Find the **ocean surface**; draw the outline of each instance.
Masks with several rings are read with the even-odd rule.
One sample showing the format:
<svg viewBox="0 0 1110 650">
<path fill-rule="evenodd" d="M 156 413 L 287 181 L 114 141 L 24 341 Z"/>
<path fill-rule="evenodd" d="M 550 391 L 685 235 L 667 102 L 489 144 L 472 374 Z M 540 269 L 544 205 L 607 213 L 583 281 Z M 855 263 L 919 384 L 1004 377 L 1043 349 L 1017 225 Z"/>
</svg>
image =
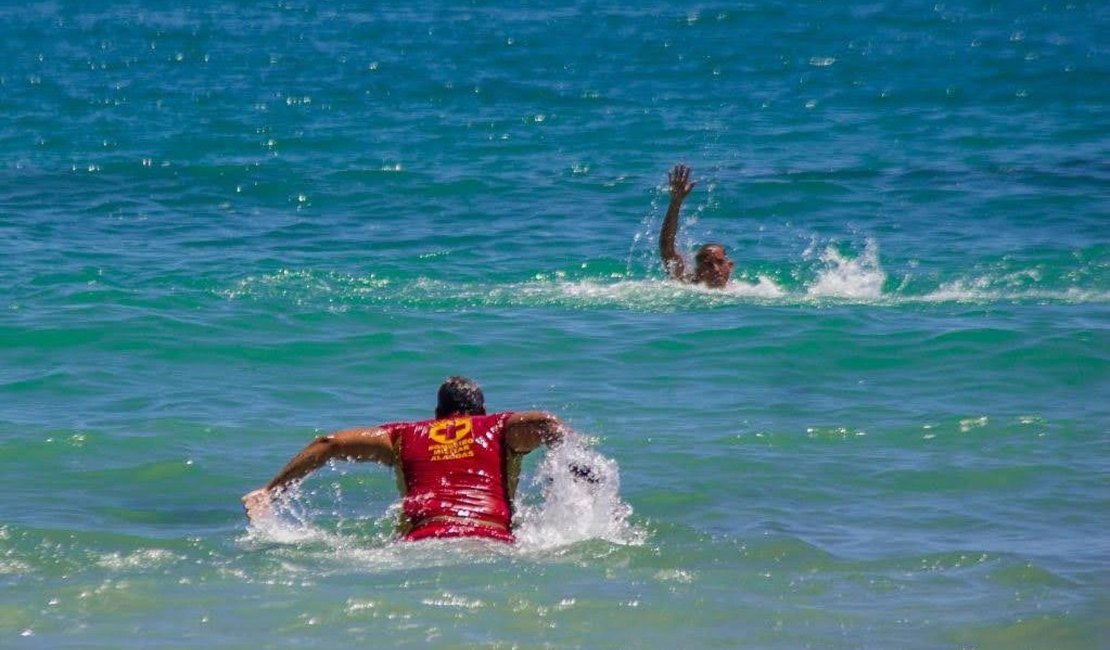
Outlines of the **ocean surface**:
<svg viewBox="0 0 1110 650">
<path fill-rule="evenodd" d="M 28 648 L 979 648 L 1110 649 L 1110 6 L 1103 2 L 607 2 L 150 2 L 6 2 L 0 13 L 0 648 Z M 491 410 L 547 409 L 573 426 L 572 445 L 528 457 L 519 502 L 520 542 L 512 547 L 471 542 L 394 543 L 397 495 L 389 468 L 341 462 L 309 477 L 268 526 L 248 527 L 239 503 L 316 435 L 339 428 L 430 417 L 438 383 L 456 373 L 481 382 Z M 682 213 L 680 250 L 720 241 L 737 262 L 733 285 L 717 292 L 666 280 L 656 241 L 667 202 L 666 171 L 681 161 L 698 182 Z M 568 456 L 588 456 L 605 480 L 586 487 L 562 475 Z"/>
</svg>

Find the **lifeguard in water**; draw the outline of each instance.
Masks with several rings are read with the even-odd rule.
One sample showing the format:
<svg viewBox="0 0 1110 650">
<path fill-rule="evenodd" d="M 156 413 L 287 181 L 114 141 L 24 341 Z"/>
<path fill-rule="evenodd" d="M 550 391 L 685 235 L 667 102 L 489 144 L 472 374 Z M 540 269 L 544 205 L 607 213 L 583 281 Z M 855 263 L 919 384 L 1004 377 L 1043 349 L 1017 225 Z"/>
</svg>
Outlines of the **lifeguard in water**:
<svg viewBox="0 0 1110 650">
<path fill-rule="evenodd" d="M 519 477 L 522 457 L 541 444 L 553 445 L 564 437 L 564 427 L 556 416 L 537 411 L 486 414 L 482 390 L 474 381 L 458 376 L 447 379 L 439 388 L 435 418 L 416 422 L 401 422 L 342 430 L 316 439 L 293 458 L 266 486 L 243 496 L 243 503 L 252 522 L 269 515 L 273 495 L 333 459 L 372 460 L 395 468 L 403 498 L 399 532 L 403 539 L 474 537 L 514 542 L 512 530 L 512 501 Z"/>
</svg>

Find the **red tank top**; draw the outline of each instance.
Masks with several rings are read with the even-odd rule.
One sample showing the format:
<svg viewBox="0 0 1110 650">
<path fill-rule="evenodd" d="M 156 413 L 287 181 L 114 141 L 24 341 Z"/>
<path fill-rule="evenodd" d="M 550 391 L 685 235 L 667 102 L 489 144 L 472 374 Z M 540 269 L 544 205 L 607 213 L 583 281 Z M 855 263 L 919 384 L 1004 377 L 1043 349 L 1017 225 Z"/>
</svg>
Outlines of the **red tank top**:
<svg viewBox="0 0 1110 650">
<path fill-rule="evenodd" d="M 445 523 L 458 524 L 448 527 L 449 534 L 434 536 L 510 536 L 511 506 L 506 477 L 504 446 L 504 427 L 512 413 L 499 413 L 485 416 L 466 416 L 409 423 L 386 424 L 397 458 L 398 483 L 403 495 L 403 512 L 409 528 L 407 538 L 418 538 L 422 528 L 434 526 L 442 529 Z M 466 526 L 466 520 L 474 520 L 475 526 Z"/>
</svg>

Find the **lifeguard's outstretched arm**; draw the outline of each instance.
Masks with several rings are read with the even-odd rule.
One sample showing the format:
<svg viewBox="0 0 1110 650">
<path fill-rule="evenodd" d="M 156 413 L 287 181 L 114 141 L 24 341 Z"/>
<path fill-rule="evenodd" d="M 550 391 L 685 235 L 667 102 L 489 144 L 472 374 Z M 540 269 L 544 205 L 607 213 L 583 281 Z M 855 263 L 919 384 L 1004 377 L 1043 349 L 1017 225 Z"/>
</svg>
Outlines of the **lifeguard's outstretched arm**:
<svg viewBox="0 0 1110 650">
<path fill-rule="evenodd" d="M 254 520 L 269 515 L 272 495 L 306 476 L 331 460 L 339 458 L 358 461 L 375 461 L 387 465 L 393 465 L 393 451 L 388 432 L 384 429 L 376 427 L 362 427 L 339 431 L 316 439 L 298 453 L 263 487 L 244 495 L 242 499 L 248 518 Z"/>
<path fill-rule="evenodd" d="M 548 413 L 539 411 L 527 411 L 513 414 L 506 423 L 505 435 L 507 443 L 513 452 L 522 454 L 530 452 L 541 444 L 553 445 L 563 439 L 565 432 L 565 428 L 562 422 L 556 417 Z"/>
<path fill-rule="evenodd" d="M 520 454 L 528 453 L 542 444 L 549 446 L 555 445 L 563 441 L 568 431 L 567 426 L 555 416 L 541 411 L 515 413 L 506 424 L 506 442 L 513 452 Z M 568 469 L 575 479 L 597 484 L 602 480 L 594 469 L 581 463 L 571 463 Z"/>
<path fill-rule="evenodd" d="M 697 183 L 689 181 L 691 169 L 681 163 L 675 165 L 672 171 L 668 173 L 668 182 L 671 199 L 660 233 L 659 243 L 661 256 L 667 273 L 673 278 L 685 281 L 687 278 L 684 258 L 676 251 L 675 242 L 678 226 L 678 220 L 682 204 Z"/>
</svg>

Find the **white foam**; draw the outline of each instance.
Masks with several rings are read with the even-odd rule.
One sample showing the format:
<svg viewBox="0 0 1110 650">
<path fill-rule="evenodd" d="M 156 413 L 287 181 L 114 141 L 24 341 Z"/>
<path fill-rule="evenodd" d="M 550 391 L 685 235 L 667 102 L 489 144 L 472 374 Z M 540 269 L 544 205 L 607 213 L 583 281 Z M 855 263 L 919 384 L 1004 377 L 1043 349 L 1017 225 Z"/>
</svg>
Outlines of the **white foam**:
<svg viewBox="0 0 1110 650">
<path fill-rule="evenodd" d="M 877 299 L 882 297 L 882 289 L 887 277 L 879 262 L 878 244 L 868 238 L 863 254 L 854 259 L 844 257 L 834 245 L 827 246 L 820 258 L 825 265 L 814 282 L 806 288 L 809 296 L 857 299 Z"/>
<path fill-rule="evenodd" d="M 683 283 L 661 277 L 637 277 L 630 271 L 598 277 L 573 277 L 566 271 L 543 272 L 518 282 L 474 281 L 451 281 L 426 277 L 398 278 L 285 269 L 272 274 L 245 278 L 219 293 L 227 300 L 276 300 L 299 305 L 312 305 L 335 312 L 387 304 L 418 308 L 424 305 L 474 307 L 530 307 L 553 306 L 577 309 L 614 308 L 653 312 L 671 312 L 695 307 L 753 303 L 802 304 L 834 300 L 892 306 L 915 303 L 1033 301 L 1080 303 L 1104 303 L 1110 301 L 1110 291 L 1075 287 L 1044 287 L 1040 269 L 1021 269 L 951 280 L 934 289 L 905 294 L 910 277 L 902 277 L 900 285 L 883 294 L 888 276 L 880 261 L 879 245 L 872 239 L 866 239 L 862 253 L 855 257 L 846 254 L 835 244 L 815 240 L 799 261 L 780 272 L 794 278 L 812 277 L 800 286 L 787 286 L 763 273 L 752 283 L 739 273 L 724 289 L 711 289 L 701 285 Z M 817 270 L 808 271 L 816 262 Z"/>
<path fill-rule="evenodd" d="M 522 551 L 544 550 L 593 539 L 599 539 L 618 544 L 641 544 L 645 534 L 628 523 L 632 510 L 619 496 L 619 469 L 617 463 L 592 449 L 586 439 L 568 431 L 565 441 L 547 452 L 530 484 L 542 493 L 542 501 L 533 506 L 518 498 L 516 535 Z"/>
<path fill-rule="evenodd" d="M 738 297 L 766 299 L 777 299 L 786 296 L 787 292 L 772 279 L 760 274 L 755 284 L 734 279 L 723 289 L 727 294 Z M 722 291 L 717 289 L 711 289 L 698 286 L 705 291 Z"/>
<path fill-rule="evenodd" d="M 114 570 L 147 569 L 174 563 L 185 558 L 167 550 L 161 549 L 142 549 L 126 555 L 118 553 L 109 553 L 101 555 L 97 560 L 97 564 L 105 568 Z"/>
<path fill-rule="evenodd" d="M 363 519 L 340 516 L 344 499 L 342 489 L 336 484 L 330 492 L 337 504 L 327 514 L 314 510 L 312 494 L 293 486 L 273 502 L 273 515 L 248 524 L 247 533 L 240 541 L 250 547 L 275 545 L 300 547 L 307 551 L 315 545 L 328 556 L 371 570 L 388 570 L 403 566 L 423 566 L 497 560 L 508 554 L 532 555 L 579 542 L 596 539 L 624 545 L 641 543 L 645 535 L 627 522 L 632 510 L 619 496 L 619 470 L 616 462 L 592 449 L 590 441 L 569 430 L 565 440 L 547 451 L 531 480 L 524 480 L 516 502 L 516 545 L 511 547 L 489 540 L 432 540 L 397 543 L 392 534 L 368 535 L 366 530 L 390 531 L 400 509 L 400 500 L 395 501 L 380 515 Z M 327 530 L 314 520 L 339 515 L 339 530 Z M 588 468 L 589 481 L 573 474 L 571 467 Z M 346 532 L 352 528 L 359 529 L 358 533 Z"/>
<path fill-rule="evenodd" d="M 967 279 L 959 279 L 942 284 L 939 288 L 917 299 L 911 297 L 903 300 L 936 303 L 953 302 L 974 303 L 1040 301 L 1041 302 L 1058 302 L 1078 304 L 1101 303 L 1110 302 L 1110 292 L 1086 290 L 1071 287 L 1061 291 L 1029 288 L 1021 289 L 998 289 L 998 280 L 988 276 Z"/>
</svg>

